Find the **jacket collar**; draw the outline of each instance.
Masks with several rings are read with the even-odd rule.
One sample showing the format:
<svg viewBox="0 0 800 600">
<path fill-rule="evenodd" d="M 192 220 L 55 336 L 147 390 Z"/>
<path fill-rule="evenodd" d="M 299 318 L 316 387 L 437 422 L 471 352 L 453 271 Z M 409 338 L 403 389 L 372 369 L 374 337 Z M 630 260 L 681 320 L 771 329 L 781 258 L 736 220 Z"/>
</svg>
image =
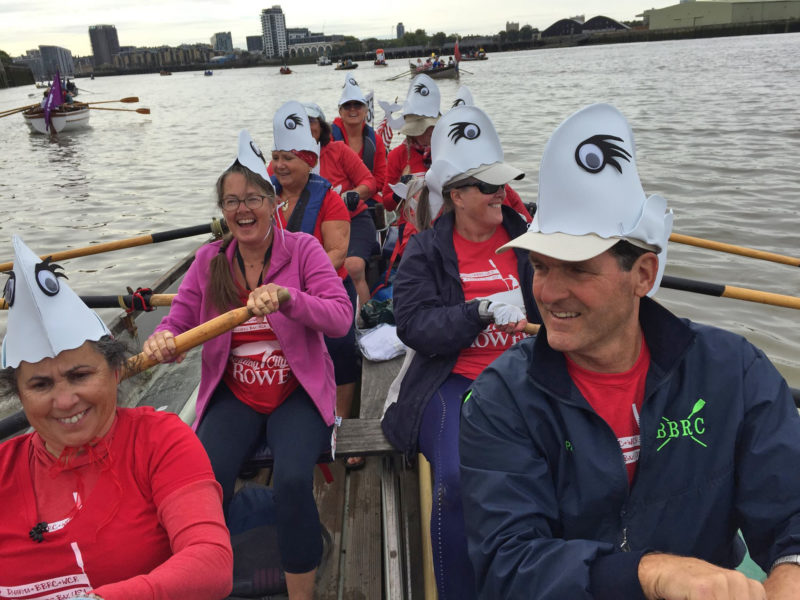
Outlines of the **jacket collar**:
<svg viewBox="0 0 800 600">
<path fill-rule="evenodd" d="M 695 336 L 687 320 L 678 318 L 652 299 L 645 297 L 640 300 L 639 320 L 651 355 L 651 360 L 647 378 L 647 394 L 676 368 L 688 350 Z M 548 343 L 546 329 L 543 325 L 536 337 L 531 360 L 528 369 L 529 375 L 537 386 L 571 404 L 586 406 L 586 402 L 582 397 L 568 374 L 564 354 L 551 348 Z"/>
</svg>

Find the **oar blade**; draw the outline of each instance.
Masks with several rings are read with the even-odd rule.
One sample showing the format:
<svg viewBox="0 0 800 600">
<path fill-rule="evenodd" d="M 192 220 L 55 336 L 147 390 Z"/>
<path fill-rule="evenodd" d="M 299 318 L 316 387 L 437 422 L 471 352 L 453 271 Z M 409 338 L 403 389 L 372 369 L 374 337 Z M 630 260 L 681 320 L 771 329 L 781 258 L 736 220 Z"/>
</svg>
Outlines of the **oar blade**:
<svg viewBox="0 0 800 600">
<path fill-rule="evenodd" d="M 139 98 L 134 96 L 135 97 L 128 97 L 120 99 L 119 102 L 124 103 L 135 103 L 139 102 Z"/>
<path fill-rule="evenodd" d="M 150 114 L 150 112 L 151 112 L 149 108 L 140 108 L 136 109 L 136 112 L 142 114 Z"/>
</svg>

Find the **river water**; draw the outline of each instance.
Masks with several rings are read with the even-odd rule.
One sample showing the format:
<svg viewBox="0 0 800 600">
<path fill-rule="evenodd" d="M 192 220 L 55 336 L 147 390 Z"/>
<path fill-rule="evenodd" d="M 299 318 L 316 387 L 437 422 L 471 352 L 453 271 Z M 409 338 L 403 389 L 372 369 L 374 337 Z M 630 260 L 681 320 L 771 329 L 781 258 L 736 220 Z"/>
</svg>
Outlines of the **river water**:
<svg viewBox="0 0 800 600">
<path fill-rule="evenodd" d="M 493 119 L 510 163 L 526 170 L 527 178 L 514 184 L 525 202 L 536 200 L 538 166 L 546 139 L 564 118 L 586 104 L 601 101 L 613 103 L 627 116 L 635 131 L 640 175 L 646 192 L 662 194 L 675 212 L 675 232 L 796 256 L 800 255 L 800 171 L 800 125 L 797 102 L 800 86 L 795 58 L 800 54 L 800 34 L 771 35 L 541 50 L 491 55 L 489 61 L 464 63 L 461 81 Z M 18 233 L 37 254 L 204 223 L 217 215 L 212 189 L 218 174 L 234 159 L 238 129 L 247 128 L 265 151 L 271 147 L 271 116 L 287 100 L 317 101 L 332 121 L 344 76 L 331 67 L 297 66 L 291 76 L 280 76 L 277 67 L 216 71 L 211 78 L 197 72 L 110 77 L 78 81 L 83 102 L 140 96 L 141 104 L 103 104 L 110 108 L 150 107 L 151 115 L 93 110 L 90 128 L 54 139 L 29 133 L 20 114 L 0 120 L 0 262 L 12 259 L 10 236 Z M 656 297 L 675 313 L 741 333 L 764 350 L 792 385 L 800 388 L 800 336 L 797 310 L 661 289 Z M 195 239 L 158 244 L 62 262 L 72 287 L 80 294 L 120 294 L 128 286 L 146 286 L 199 242 Z M 667 274 L 793 295 L 800 295 L 800 272 L 797 268 L 670 243 Z M 364 91 L 373 90 L 378 99 L 404 98 L 408 77 L 386 80 L 407 70 L 407 61 L 397 60 L 382 69 L 364 61 L 353 73 Z M 0 90 L 0 110 L 37 102 L 41 92 L 31 87 Z M 459 85 L 454 81 L 440 81 L 443 108 L 451 104 Z M 0 314 L 0 335 L 5 332 L 5 317 Z M 115 311 L 102 311 L 106 319 Z"/>
</svg>

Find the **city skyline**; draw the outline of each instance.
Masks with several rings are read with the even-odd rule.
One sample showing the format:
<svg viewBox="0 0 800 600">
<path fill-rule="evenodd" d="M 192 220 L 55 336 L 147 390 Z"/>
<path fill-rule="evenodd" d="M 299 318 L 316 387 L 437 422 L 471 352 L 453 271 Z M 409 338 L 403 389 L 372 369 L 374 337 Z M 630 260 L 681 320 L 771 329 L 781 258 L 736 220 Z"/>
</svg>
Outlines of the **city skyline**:
<svg viewBox="0 0 800 600">
<path fill-rule="evenodd" d="M 430 35 L 439 31 L 464 35 L 494 34 L 503 29 L 508 21 L 543 29 L 559 19 L 582 14 L 588 19 L 599 14 L 622 21 L 632 20 L 645 10 L 677 4 L 677 0 L 564 0 L 557 4 L 544 0 L 507 0 L 499 10 L 482 0 L 466 0 L 437 3 L 409 0 L 398 7 L 370 11 L 363 16 L 345 12 L 341 5 L 320 0 L 286 3 L 271 1 L 177 0 L 167 4 L 153 0 L 120 0 L 110 7 L 105 0 L 84 0 L 79 11 L 65 11 L 62 3 L 51 0 L 0 0 L 0 20 L 3 24 L 0 48 L 15 57 L 41 45 L 55 45 L 69 49 L 74 56 L 86 56 L 92 53 L 88 30 L 91 25 L 107 24 L 116 26 L 121 46 L 177 46 L 181 44 L 206 43 L 215 32 L 231 30 L 234 47 L 246 49 L 246 36 L 261 34 L 260 13 L 276 4 L 281 6 L 288 28 L 308 27 L 311 31 L 354 36 L 361 39 L 372 37 L 387 39 L 395 37 L 397 23 L 403 21 L 407 33 L 422 28 Z"/>
</svg>

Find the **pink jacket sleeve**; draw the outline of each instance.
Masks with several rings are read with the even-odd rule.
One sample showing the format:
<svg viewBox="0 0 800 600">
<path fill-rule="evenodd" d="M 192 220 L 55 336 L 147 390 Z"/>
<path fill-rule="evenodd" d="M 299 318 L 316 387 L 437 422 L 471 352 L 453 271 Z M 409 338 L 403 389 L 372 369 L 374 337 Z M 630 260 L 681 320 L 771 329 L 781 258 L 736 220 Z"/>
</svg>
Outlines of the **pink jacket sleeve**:
<svg viewBox="0 0 800 600">
<path fill-rule="evenodd" d="M 302 260 L 301 272 L 304 278 L 304 290 L 286 286 L 292 297 L 289 302 L 282 303 L 279 310 L 288 318 L 302 323 L 307 327 L 320 331 L 330 337 L 341 337 L 347 333 L 353 318 L 353 311 L 349 298 L 340 278 L 337 274 L 322 246 L 316 239 L 310 236 L 303 236 L 296 249 L 295 260 Z"/>
</svg>

